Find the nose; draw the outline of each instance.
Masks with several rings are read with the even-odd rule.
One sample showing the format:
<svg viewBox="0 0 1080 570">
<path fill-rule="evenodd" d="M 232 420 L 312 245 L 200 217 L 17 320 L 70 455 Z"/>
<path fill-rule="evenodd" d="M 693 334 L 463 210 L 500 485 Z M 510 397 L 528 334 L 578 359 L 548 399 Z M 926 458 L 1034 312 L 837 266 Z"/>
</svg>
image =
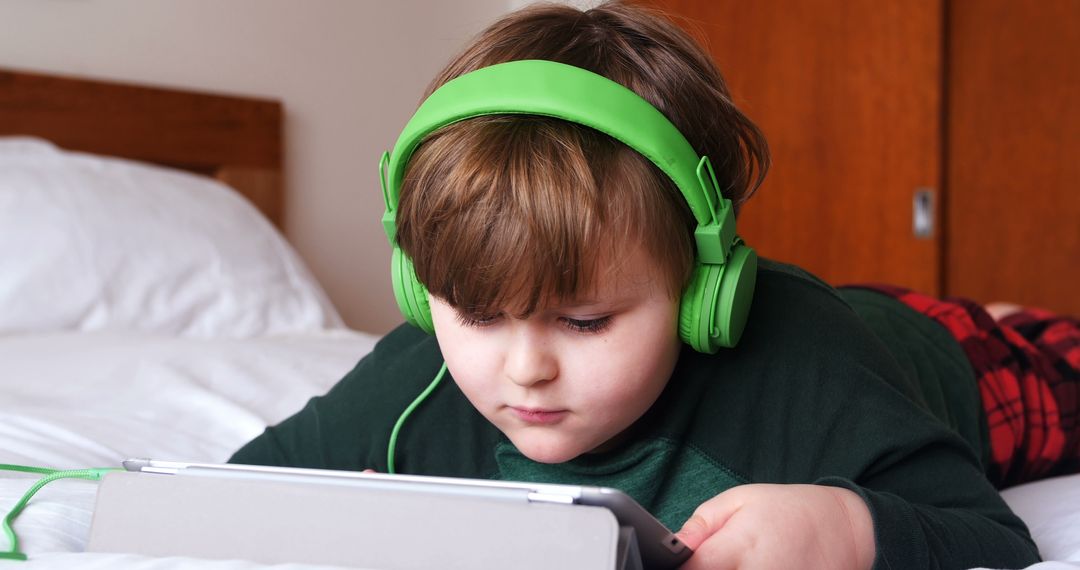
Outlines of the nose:
<svg viewBox="0 0 1080 570">
<path fill-rule="evenodd" d="M 520 386 L 527 387 L 555 379 L 558 372 L 557 360 L 548 340 L 543 335 L 530 330 L 530 326 L 522 326 L 515 330 L 505 356 L 504 368 L 506 377 L 512 382 Z"/>
</svg>

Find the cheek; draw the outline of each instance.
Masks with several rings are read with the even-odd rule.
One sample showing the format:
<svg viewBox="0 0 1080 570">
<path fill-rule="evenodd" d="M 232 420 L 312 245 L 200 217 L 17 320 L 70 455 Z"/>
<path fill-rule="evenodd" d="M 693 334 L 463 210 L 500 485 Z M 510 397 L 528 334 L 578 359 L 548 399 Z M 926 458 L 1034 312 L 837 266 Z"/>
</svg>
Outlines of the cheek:
<svg viewBox="0 0 1080 570">
<path fill-rule="evenodd" d="M 485 347 L 483 342 L 461 342 L 462 338 L 456 338 L 445 343 L 440 338 L 440 346 L 449 371 L 455 381 L 464 393 L 473 401 L 477 395 L 482 395 L 489 392 L 494 378 L 498 378 L 495 360 L 490 356 L 494 353 Z"/>
<path fill-rule="evenodd" d="M 605 408 L 612 413 L 619 413 L 620 408 L 641 411 L 648 408 L 667 384 L 679 354 L 681 343 L 677 338 L 675 321 L 653 317 L 636 326 L 629 327 L 621 334 L 603 343 L 599 350 L 578 361 L 588 396 L 594 401 L 605 402 Z"/>
<path fill-rule="evenodd" d="M 440 350 L 450 372 L 457 384 L 467 393 L 474 391 L 482 384 L 485 378 L 491 378 L 491 371 L 494 366 L 492 355 L 496 353 L 483 335 L 476 334 L 473 330 L 460 324 L 454 315 L 453 310 L 441 303 L 433 301 L 431 305 L 433 322 Z"/>
</svg>

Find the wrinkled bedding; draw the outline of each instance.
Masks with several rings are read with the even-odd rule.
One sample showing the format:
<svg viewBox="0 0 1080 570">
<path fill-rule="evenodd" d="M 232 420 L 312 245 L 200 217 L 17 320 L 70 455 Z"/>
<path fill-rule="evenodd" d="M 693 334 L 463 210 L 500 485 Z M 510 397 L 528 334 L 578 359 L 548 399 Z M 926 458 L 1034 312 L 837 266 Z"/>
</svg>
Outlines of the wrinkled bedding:
<svg viewBox="0 0 1080 570">
<path fill-rule="evenodd" d="M 213 340 L 117 333 L 52 333 L 0 337 L 0 362 L 5 363 L 0 379 L 0 463 L 57 468 L 114 467 L 127 457 L 151 457 L 222 463 L 239 446 L 297 410 L 311 396 L 323 393 L 372 348 L 377 337 L 340 329 L 283 336 Z M 262 567 L 250 562 L 199 562 L 189 559 L 155 559 L 126 555 L 81 553 L 87 540 L 97 484 L 70 479 L 54 482 L 38 494 L 14 525 L 30 562 L 22 568 L 177 568 L 250 569 Z M 0 472 L 0 508 L 5 514 L 33 482 L 34 476 Z"/>
</svg>

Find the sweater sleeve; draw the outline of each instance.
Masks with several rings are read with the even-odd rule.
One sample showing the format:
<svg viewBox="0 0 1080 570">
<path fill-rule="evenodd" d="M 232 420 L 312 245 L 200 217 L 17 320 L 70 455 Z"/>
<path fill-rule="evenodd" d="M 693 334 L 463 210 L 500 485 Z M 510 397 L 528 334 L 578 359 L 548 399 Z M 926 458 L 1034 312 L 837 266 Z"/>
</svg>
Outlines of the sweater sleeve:
<svg viewBox="0 0 1080 570">
<path fill-rule="evenodd" d="M 836 407 L 818 417 L 846 434 L 845 438 L 826 437 L 818 441 L 832 449 L 822 450 L 823 464 L 831 467 L 822 469 L 816 483 L 847 488 L 859 494 L 869 507 L 874 522 L 877 553 L 874 569 L 928 568 L 963 569 L 974 567 L 1021 568 L 1039 561 L 1038 552 L 1024 523 L 1014 514 L 985 475 L 978 451 L 967 440 L 897 388 L 903 377 L 884 362 L 875 362 L 886 354 L 866 348 L 865 356 L 856 361 L 863 365 L 847 369 L 844 395 L 835 396 Z"/>
<path fill-rule="evenodd" d="M 976 454 L 964 440 L 915 407 L 902 406 L 902 396 L 879 389 L 862 391 L 851 389 L 856 396 L 842 406 L 850 409 L 861 405 L 866 413 L 832 417 L 832 425 L 846 435 L 842 440 L 828 438 L 830 448 L 847 448 L 848 454 L 839 449 L 822 462 L 828 466 L 817 470 L 818 475 L 805 481 L 849 489 L 864 499 L 873 517 L 876 551 L 875 570 L 918 568 L 965 569 L 974 567 L 1023 568 L 1039 561 L 1038 551 L 1024 523 L 1013 513 L 984 474 Z"/>
<path fill-rule="evenodd" d="M 706 416 L 694 432 L 700 448 L 714 450 L 714 459 L 752 483 L 811 483 L 847 488 L 863 498 L 872 514 L 877 551 L 875 569 L 1003 567 L 1025 567 L 1038 561 L 1038 552 L 1025 525 L 1009 508 L 983 472 L 979 453 L 957 431 L 932 414 L 918 396 L 918 384 L 912 382 L 887 346 L 837 297 L 803 280 L 776 274 L 761 276 L 747 330 L 737 352 L 715 365 L 701 407 L 710 410 L 723 410 L 723 414 Z"/>
<path fill-rule="evenodd" d="M 869 506 L 874 521 L 878 553 L 875 568 L 917 568 L 1024 567 L 1038 561 L 1038 552 L 1023 522 L 1013 514 L 984 474 L 985 436 L 980 435 L 981 404 L 973 373 L 955 341 L 939 326 L 896 301 L 860 291 L 849 291 L 845 298 L 888 348 L 909 380 L 914 380 L 916 396 L 910 403 L 931 413 L 948 430 L 914 415 L 903 420 L 907 444 L 885 446 L 855 479 L 825 478 L 818 483 L 846 488 L 859 494 Z M 949 358 L 949 347 L 957 354 Z"/>
<path fill-rule="evenodd" d="M 873 568 L 877 570 L 912 568 L 953 568 L 962 569 L 977 566 L 1024 568 L 1039 561 L 1038 551 L 1022 522 L 1004 505 L 987 504 L 976 500 L 970 504 L 961 498 L 950 506 L 933 506 L 912 502 L 892 493 L 870 489 L 843 478 L 832 477 L 819 480 L 817 484 L 846 488 L 858 494 L 868 505 L 875 527 L 876 556 Z"/>
</svg>

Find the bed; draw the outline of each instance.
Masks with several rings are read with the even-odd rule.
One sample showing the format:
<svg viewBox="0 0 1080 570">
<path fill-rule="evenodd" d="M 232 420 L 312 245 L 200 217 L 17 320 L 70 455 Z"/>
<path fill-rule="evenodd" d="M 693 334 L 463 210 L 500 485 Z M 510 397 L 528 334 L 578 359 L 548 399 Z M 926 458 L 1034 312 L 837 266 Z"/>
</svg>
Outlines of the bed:
<svg viewBox="0 0 1080 570">
<path fill-rule="evenodd" d="M 85 80 L 0 69 L 0 447 L 0 463 L 58 468 L 111 467 L 129 455 L 220 462 L 267 425 L 284 419 L 311 397 L 325 391 L 374 346 L 375 336 L 346 329 L 320 287 L 279 231 L 283 218 L 281 105 L 274 101 Z M 64 479 L 50 485 L 34 498 L 15 525 L 30 568 L 188 568 L 195 562 L 83 553 L 97 485 Z M 0 510 L 4 515 L 36 478 L 0 471 Z M 196 567 L 257 568 L 257 563 L 201 561 Z M 7 539 L 0 534 L 0 550 L 7 550 Z"/>
<path fill-rule="evenodd" d="M 282 420 L 313 396 L 324 392 L 373 347 L 377 337 L 346 329 L 323 292 L 278 230 L 283 220 L 281 105 L 270 101 L 0 70 L 0 459 L 0 463 L 62 468 L 107 467 L 133 456 L 219 462 L 269 424 Z M 52 484 L 35 497 L 16 524 L 28 568 L 256 569 L 265 567 L 254 561 L 211 561 L 83 552 L 93 510 L 96 485 L 67 479 Z M 1036 569 L 1080 568 L 1080 475 L 1035 483 L 1006 491 L 1005 497 L 1029 525 L 1047 561 Z M 0 472 L 0 512 L 6 513 L 32 483 L 33 477 Z"/>
</svg>

